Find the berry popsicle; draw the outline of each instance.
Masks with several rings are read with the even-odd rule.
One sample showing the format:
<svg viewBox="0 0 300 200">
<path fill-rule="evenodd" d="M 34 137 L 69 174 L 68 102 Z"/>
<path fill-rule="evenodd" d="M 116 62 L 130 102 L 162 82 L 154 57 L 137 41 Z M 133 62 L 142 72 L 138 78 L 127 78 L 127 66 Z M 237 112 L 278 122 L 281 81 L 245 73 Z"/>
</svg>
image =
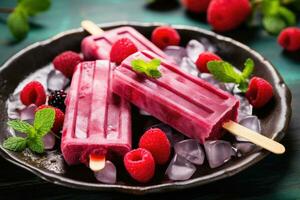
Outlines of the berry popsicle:
<svg viewBox="0 0 300 200">
<path fill-rule="evenodd" d="M 197 139 L 201 143 L 207 140 L 220 138 L 224 127 L 234 134 L 239 135 L 258 145 L 275 153 L 284 153 L 284 147 L 280 144 L 272 140 L 254 132 L 255 137 L 247 135 L 254 134 L 250 130 L 235 123 L 239 106 L 239 102 L 235 97 L 228 93 L 217 88 L 201 79 L 192 76 L 182 71 L 174 65 L 162 59 L 159 68 L 162 77 L 156 79 L 147 77 L 137 73 L 132 69 L 131 62 L 137 59 L 148 61 L 159 57 L 149 51 L 143 51 L 133 54 L 123 61 L 121 65 L 114 70 L 113 83 L 113 91 L 117 94 L 123 97 L 160 120 L 169 125 L 191 138 Z M 239 131 L 243 132 L 240 135 Z"/>
<path fill-rule="evenodd" d="M 131 149 L 131 122 L 130 105 L 128 102 L 111 92 L 111 81 L 113 66 L 109 61 L 91 61 L 78 64 L 73 76 L 70 89 L 66 99 L 66 111 L 61 144 L 61 148 L 65 161 L 70 165 L 82 163 L 91 165 L 90 156 L 96 160 L 103 160 L 103 156 L 118 155 L 122 156 Z"/>
<path fill-rule="evenodd" d="M 106 31 L 102 31 L 97 25 L 90 21 L 86 20 L 82 22 L 82 27 L 93 35 L 88 36 L 82 40 L 81 46 L 82 52 L 86 60 L 90 60 L 103 59 L 110 60 L 110 53 L 112 45 L 118 40 L 122 38 L 127 38 L 131 40 L 136 46 L 139 51 L 145 50 L 149 50 L 160 56 L 160 57 L 167 58 L 167 55 L 160 49 L 141 34 L 135 29 L 131 27 L 127 26 L 117 28 Z"/>
</svg>

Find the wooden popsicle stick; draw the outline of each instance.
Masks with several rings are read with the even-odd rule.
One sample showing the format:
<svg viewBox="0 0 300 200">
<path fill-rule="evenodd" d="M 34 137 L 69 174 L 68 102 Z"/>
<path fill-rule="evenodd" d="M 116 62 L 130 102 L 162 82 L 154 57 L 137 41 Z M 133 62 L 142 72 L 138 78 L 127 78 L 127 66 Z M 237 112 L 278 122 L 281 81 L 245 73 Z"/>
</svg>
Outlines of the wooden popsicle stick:
<svg viewBox="0 0 300 200">
<path fill-rule="evenodd" d="M 276 154 L 283 154 L 285 151 L 285 147 L 281 144 L 256 132 L 241 125 L 233 121 L 230 121 L 223 124 L 223 128 L 227 130 L 233 134 L 244 138 L 257 145 L 272 152 Z"/>
<path fill-rule="evenodd" d="M 102 29 L 93 22 L 89 20 L 83 20 L 81 23 L 82 28 L 84 29 L 92 35 L 101 35 L 105 32 Z"/>
<path fill-rule="evenodd" d="M 105 166 L 105 162 L 106 160 L 105 155 L 100 155 L 90 154 L 89 159 L 89 167 L 92 171 L 96 172 L 102 170 Z"/>
</svg>

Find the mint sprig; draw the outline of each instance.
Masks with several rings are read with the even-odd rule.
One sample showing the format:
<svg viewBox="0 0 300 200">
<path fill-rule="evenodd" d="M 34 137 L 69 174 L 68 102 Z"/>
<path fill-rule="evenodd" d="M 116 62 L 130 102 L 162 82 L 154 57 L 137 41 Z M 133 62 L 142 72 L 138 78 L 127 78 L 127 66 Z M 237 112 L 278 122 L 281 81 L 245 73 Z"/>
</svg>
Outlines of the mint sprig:
<svg viewBox="0 0 300 200">
<path fill-rule="evenodd" d="M 242 72 L 242 73 L 237 72 L 233 66 L 229 63 L 225 61 L 209 61 L 207 65 L 208 69 L 213 76 L 218 80 L 222 82 L 229 83 L 233 83 L 238 84 L 238 87 L 242 92 L 246 92 L 248 88 L 248 79 L 252 73 L 254 69 L 254 63 L 252 59 L 249 58 L 245 61 L 244 66 L 245 66 Z"/>
<path fill-rule="evenodd" d="M 28 33 L 30 28 L 29 23 L 29 17 L 34 16 L 49 9 L 51 5 L 51 0 L 18 0 L 18 2 L 17 6 L 13 9 L 7 8 L 9 9 L 5 9 L 5 11 L 11 12 L 7 19 L 7 25 L 9 29 L 12 34 L 16 39 L 20 40 L 26 37 Z"/>
<path fill-rule="evenodd" d="M 160 65 L 161 61 L 158 59 L 152 59 L 151 61 L 147 62 L 141 59 L 131 60 L 131 65 L 133 70 L 139 73 L 145 74 L 147 76 L 151 78 L 158 78 L 162 75 L 158 68 Z"/>
<path fill-rule="evenodd" d="M 296 15 L 293 11 L 292 9 L 298 10 L 296 4 L 300 4 L 300 0 L 252 0 L 252 8 L 254 15 L 262 16 L 262 24 L 265 30 L 271 34 L 276 34 L 280 33 L 281 30 L 289 26 L 292 26 L 296 24 Z M 252 21 L 255 20 L 255 17 L 252 17 Z"/>
<path fill-rule="evenodd" d="M 7 122 L 8 126 L 9 126 L 15 130 L 26 134 L 27 136 L 25 138 L 21 137 L 10 137 L 3 142 L 3 147 L 9 150 L 14 151 L 22 151 L 27 147 L 33 151 L 34 152 L 39 153 L 43 153 L 44 151 L 44 144 L 42 140 L 43 136 L 44 136 L 50 131 L 53 126 L 55 119 L 55 110 L 51 108 L 46 108 L 39 110 L 35 113 L 35 117 L 33 125 L 30 124 L 24 121 L 18 120 L 11 120 Z"/>
</svg>

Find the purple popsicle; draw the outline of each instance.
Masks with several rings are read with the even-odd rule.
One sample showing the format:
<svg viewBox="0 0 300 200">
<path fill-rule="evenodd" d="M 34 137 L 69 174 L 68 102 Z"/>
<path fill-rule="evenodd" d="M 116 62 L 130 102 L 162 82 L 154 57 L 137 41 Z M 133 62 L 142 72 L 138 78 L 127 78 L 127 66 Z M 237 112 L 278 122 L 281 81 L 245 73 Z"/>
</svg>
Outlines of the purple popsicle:
<svg viewBox="0 0 300 200">
<path fill-rule="evenodd" d="M 227 121 L 231 120 L 235 121 L 237 117 L 237 113 L 239 102 L 235 97 L 223 91 L 200 79 L 182 71 L 175 65 L 160 58 L 148 50 L 133 54 L 123 61 L 121 65 L 114 70 L 113 86 L 113 91 L 117 94 L 131 102 L 160 120 L 188 136 L 188 137 L 197 139 L 202 143 L 208 139 L 217 139 L 221 137 L 222 133 L 222 124 Z M 156 79 L 149 78 L 139 74 L 132 70 L 131 61 L 137 59 L 148 61 L 154 58 L 158 58 L 162 60 L 159 69 L 162 75 L 160 78 Z"/>
<path fill-rule="evenodd" d="M 66 110 L 61 145 L 61 149 L 66 162 L 70 165 L 82 163 L 89 164 L 89 155 L 104 156 L 108 156 L 112 153 L 122 156 L 131 149 L 131 123 L 130 104 L 122 98 L 116 95 L 111 92 L 111 79 L 114 66 L 108 61 L 92 61 L 80 63 L 77 67 L 72 79 L 71 86 L 66 101 Z"/>
</svg>

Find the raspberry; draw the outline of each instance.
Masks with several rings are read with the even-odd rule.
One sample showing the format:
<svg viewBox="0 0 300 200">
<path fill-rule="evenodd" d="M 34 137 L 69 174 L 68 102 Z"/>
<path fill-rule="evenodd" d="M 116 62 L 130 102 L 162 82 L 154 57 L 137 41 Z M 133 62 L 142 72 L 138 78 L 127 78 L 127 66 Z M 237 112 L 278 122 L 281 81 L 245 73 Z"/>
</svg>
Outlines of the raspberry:
<svg viewBox="0 0 300 200">
<path fill-rule="evenodd" d="M 48 104 L 51 106 L 58 108 L 62 111 L 64 112 L 65 110 L 65 99 L 67 95 L 63 90 L 54 90 L 56 91 L 52 91 L 48 98 Z"/>
<path fill-rule="evenodd" d="M 171 45 L 179 45 L 180 41 L 180 36 L 178 32 L 174 29 L 172 27 L 166 26 L 162 26 L 158 27 L 153 30 L 151 38 L 152 42 L 160 48 L 163 49 L 168 46 Z"/>
<path fill-rule="evenodd" d="M 139 143 L 139 147 L 142 148 L 146 149 L 151 152 L 153 156 L 156 163 L 161 165 L 166 163 L 169 159 L 171 151 L 170 147 L 170 143 L 164 132 L 160 129 L 158 128 L 154 128 L 146 131 L 140 139 Z"/>
<path fill-rule="evenodd" d="M 260 108 L 264 106 L 267 102 L 269 102 L 273 95 L 273 89 L 271 84 L 265 80 L 261 78 L 257 77 L 254 77 L 250 80 L 249 87 L 246 93 L 246 97 L 253 106 L 255 108 Z"/>
<path fill-rule="evenodd" d="M 33 82 L 29 82 L 22 90 L 20 94 L 20 99 L 23 104 L 27 106 L 31 105 L 29 104 L 34 104 L 37 106 L 39 106 L 45 103 L 46 101 L 46 94 L 43 86 L 40 82 L 36 81 L 31 81 Z"/>
<path fill-rule="evenodd" d="M 300 49 L 300 28 L 294 27 L 290 27 L 288 28 L 284 28 L 286 29 L 282 30 L 278 38 L 278 43 L 285 49 L 289 51 L 296 51 Z"/>
<path fill-rule="evenodd" d="M 209 73 L 209 71 L 207 67 L 207 63 L 210 61 L 223 60 L 220 57 L 213 53 L 209 52 L 204 52 L 200 54 L 196 62 L 196 65 L 199 71 L 203 73 Z"/>
<path fill-rule="evenodd" d="M 137 47 L 136 46 L 130 39 L 126 38 L 122 38 L 120 39 L 114 43 L 111 49 L 110 55 L 110 59 L 111 61 L 116 63 L 119 64 L 126 58 L 130 55 L 138 51 Z"/>
<path fill-rule="evenodd" d="M 79 54 L 75 52 L 71 51 L 65 51 L 54 58 L 53 63 L 54 67 L 65 75 L 66 77 L 71 78 L 78 63 L 80 63 L 82 60 Z"/>
<path fill-rule="evenodd" d="M 210 0 L 181 0 L 182 5 L 188 10 L 194 13 L 202 13 L 206 12 L 210 2 L 212 1 Z"/>
<path fill-rule="evenodd" d="M 210 4 L 208 8 L 207 17 L 209 23 L 213 28 L 216 31 L 224 32 L 227 31 L 232 30 L 236 28 L 247 19 L 251 12 L 251 6 L 249 0 L 213 0 Z"/>
<path fill-rule="evenodd" d="M 147 182 L 154 176 L 155 168 L 155 163 L 152 154 L 147 150 L 142 148 L 138 148 L 127 153 L 124 157 L 124 164 L 126 169 L 133 179 L 134 179 L 142 183 L 146 183 Z"/>
<path fill-rule="evenodd" d="M 58 133 L 62 128 L 64 120 L 64 113 L 59 109 L 51 106 L 45 105 L 43 105 L 36 108 L 35 112 L 37 112 L 39 110 L 46 108 L 53 108 L 55 111 L 55 121 L 53 126 L 51 130 L 55 133 Z"/>
</svg>

